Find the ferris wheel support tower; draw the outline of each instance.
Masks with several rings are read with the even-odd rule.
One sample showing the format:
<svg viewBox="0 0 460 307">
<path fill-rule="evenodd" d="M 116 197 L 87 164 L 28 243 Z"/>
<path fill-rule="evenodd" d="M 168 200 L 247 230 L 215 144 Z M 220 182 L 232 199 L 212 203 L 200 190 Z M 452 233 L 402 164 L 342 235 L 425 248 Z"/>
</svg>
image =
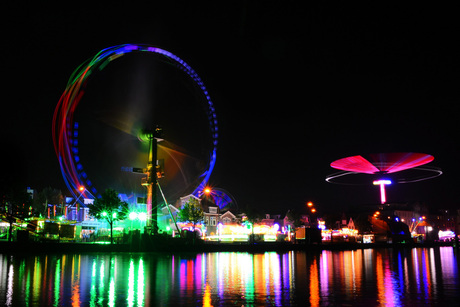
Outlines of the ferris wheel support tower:
<svg viewBox="0 0 460 307">
<path fill-rule="evenodd" d="M 157 234 L 158 230 L 157 209 L 158 205 L 157 200 L 157 179 L 162 177 L 163 175 L 162 171 L 159 169 L 159 165 L 157 163 L 157 143 L 163 141 L 162 136 L 162 129 L 158 127 L 153 130 L 143 130 L 139 136 L 140 141 L 149 141 L 149 151 L 147 167 L 145 170 L 146 177 L 142 181 L 142 185 L 147 188 L 147 199 L 146 203 L 147 209 L 147 225 L 151 230 L 152 234 Z"/>
</svg>

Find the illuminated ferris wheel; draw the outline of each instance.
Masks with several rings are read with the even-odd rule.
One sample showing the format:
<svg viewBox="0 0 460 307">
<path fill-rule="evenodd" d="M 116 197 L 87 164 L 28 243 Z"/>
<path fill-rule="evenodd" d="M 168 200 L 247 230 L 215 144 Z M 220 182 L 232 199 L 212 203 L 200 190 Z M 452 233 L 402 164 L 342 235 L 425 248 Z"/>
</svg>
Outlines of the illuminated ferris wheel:
<svg viewBox="0 0 460 307">
<path fill-rule="evenodd" d="M 166 176 L 160 180 L 165 194 L 172 199 L 191 193 L 198 196 L 209 180 L 215 164 L 218 139 L 218 124 L 214 106 L 204 83 L 192 67 L 171 52 L 149 45 L 124 44 L 104 49 L 78 67 L 71 76 L 54 112 L 52 133 L 55 151 L 60 165 L 63 178 L 69 190 L 77 199 L 80 195 L 79 187 L 85 187 L 84 193 L 90 193 L 96 196 L 106 188 L 114 188 L 133 202 L 146 192 L 141 183 L 146 178 L 126 173 L 121 170 L 143 168 L 149 159 L 149 142 L 140 142 L 141 131 L 161 125 L 165 132 L 164 141 L 158 144 L 158 157 L 154 163 L 160 165 Z"/>
</svg>

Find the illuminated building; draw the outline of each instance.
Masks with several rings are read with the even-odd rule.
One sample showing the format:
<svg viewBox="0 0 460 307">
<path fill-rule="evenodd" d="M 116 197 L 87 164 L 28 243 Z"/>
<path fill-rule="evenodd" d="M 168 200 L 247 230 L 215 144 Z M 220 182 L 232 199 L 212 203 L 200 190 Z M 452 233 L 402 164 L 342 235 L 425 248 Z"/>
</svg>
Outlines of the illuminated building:
<svg viewBox="0 0 460 307">
<path fill-rule="evenodd" d="M 236 223 L 238 220 L 234 214 L 230 211 L 227 211 L 221 215 L 220 218 L 220 222 L 225 225 L 229 224 Z"/>
</svg>

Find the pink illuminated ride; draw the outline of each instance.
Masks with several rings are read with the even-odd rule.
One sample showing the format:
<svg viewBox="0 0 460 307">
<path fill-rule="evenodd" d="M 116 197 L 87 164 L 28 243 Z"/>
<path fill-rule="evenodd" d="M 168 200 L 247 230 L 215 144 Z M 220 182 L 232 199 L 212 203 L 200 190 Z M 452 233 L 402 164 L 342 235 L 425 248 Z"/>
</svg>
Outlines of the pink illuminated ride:
<svg viewBox="0 0 460 307">
<path fill-rule="evenodd" d="M 442 171 L 437 168 L 425 166 L 435 159 L 432 155 L 421 153 L 403 152 L 401 153 L 389 153 L 369 154 L 364 157 L 360 155 L 352 156 L 337 160 L 331 163 L 330 166 L 341 171 L 330 175 L 326 177 L 326 182 L 350 185 L 365 184 L 369 182 L 369 175 L 374 176 L 373 184 L 380 186 L 381 202 L 382 204 L 386 203 L 385 186 L 394 183 L 407 183 L 416 182 L 433 178 L 441 175 Z"/>
</svg>

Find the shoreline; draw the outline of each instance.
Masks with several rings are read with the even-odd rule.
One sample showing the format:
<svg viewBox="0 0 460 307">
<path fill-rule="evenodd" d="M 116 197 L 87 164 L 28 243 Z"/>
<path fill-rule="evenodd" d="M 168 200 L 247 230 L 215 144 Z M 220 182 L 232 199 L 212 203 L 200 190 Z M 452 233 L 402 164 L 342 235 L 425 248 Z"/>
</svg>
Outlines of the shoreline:
<svg viewBox="0 0 460 307">
<path fill-rule="evenodd" d="M 191 241 L 179 240 L 150 239 L 147 241 L 138 242 L 138 244 L 112 244 L 60 242 L 14 242 L 0 241 L 0 254 L 7 254 L 25 253 L 34 254 L 59 254 L 76 253 L 124 253 L 147 252 L 170 253 L 190 253 L 225 252 L 239 252 L 260 253 L 273 251 L 278 252 L 298 251 L 313 252 L 320 252 L 324 250 L 341 251 L 376 248 L 393 248 L 402 249 L 409 248 L 450 246 L 458 249 L 458 245 L 454 245 L 454 242 L 433 242 L 402 244 L 400 243 L 343 243 L 321 244 L 307 244 L 301 243 L 297 244 L 281 242 L 248 244 L 250 243 L 212 243 L 196 241 L 194 245 Z"/>
</svg>

